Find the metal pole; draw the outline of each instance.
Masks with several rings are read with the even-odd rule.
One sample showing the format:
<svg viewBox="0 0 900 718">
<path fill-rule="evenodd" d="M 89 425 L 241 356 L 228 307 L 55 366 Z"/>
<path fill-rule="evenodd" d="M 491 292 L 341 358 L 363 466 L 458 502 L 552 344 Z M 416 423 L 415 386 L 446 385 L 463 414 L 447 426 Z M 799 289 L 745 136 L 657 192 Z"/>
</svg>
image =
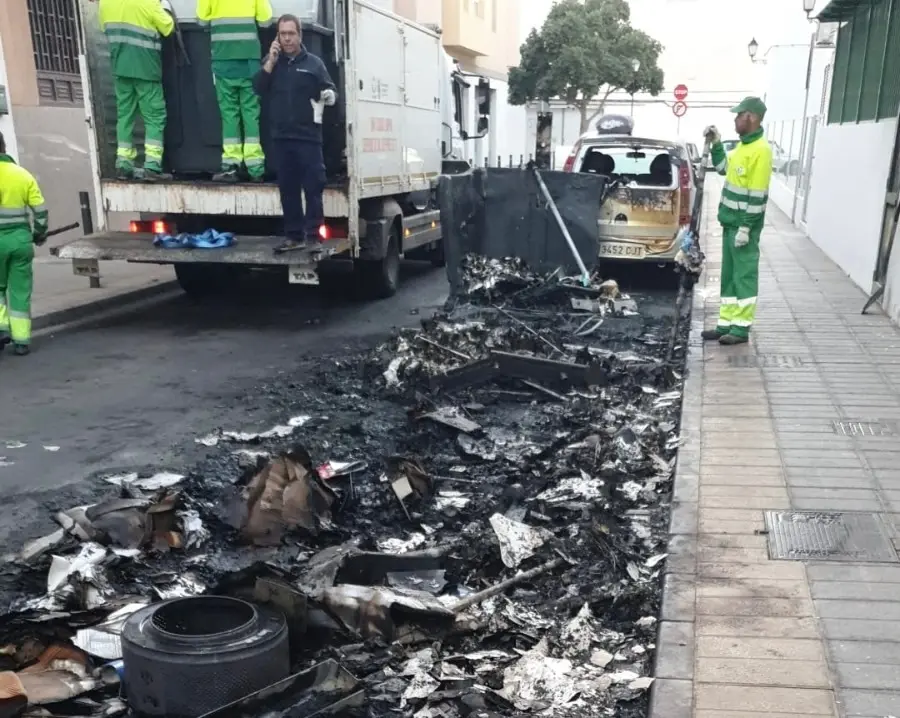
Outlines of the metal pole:
<svg viewBox="0 0 900 718">
<path fill-rule="evenodd" d="M 94 230 L 90 198 L 90 193 L 86 191 L 79 191 L 79 197 L 81 216 L 81 225 L 84 231 L 85 236 L 93 234 Z M 89 284 L 91 288 L 100 288 L 100 277 L 91 276 L 89 279 Z"/>
<path fill-rule="evenodd" d="M 806 149 L 807 133 L 807 124 L 806 120 L 810 92 L 811 76 L 814 54 L 816 33 L 812 31 L 810 43 L 807 70 L 806 72 L 803 116 L 803 125 L 800 146 L 800 155 L 798 163 L 798 169 L 803 165 L 803 155 Z M 792 223 L 796 225 L 796 214 L 798 202 L 798 190 L 800 182 L 800 177 L 798 173 L 797 181 L 795 185 L 794 196 L 791 217 Z M 790 171 L 791 158 L 789 156 L 788 161 L 788 171 Z"/>
<path fill-rule="evenodd" d="M 590 286 L 590 275 L 564 222 L 553 199 L 538 170 L 533 167 L 533 173 L 559 227 L 581 272 L 581 279 L 584 286 Z"/>
</svg>

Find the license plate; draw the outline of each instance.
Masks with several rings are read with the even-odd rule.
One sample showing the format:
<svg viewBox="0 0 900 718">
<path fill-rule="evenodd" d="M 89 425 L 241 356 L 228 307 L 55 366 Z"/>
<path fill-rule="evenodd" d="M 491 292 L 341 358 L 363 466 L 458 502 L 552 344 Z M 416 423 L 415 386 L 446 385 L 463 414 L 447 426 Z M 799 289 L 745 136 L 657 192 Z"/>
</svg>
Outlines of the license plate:
<svg viewBox="0 0 900 718">
<path fill-rule="evenodd" d="M 310 265 L 290 265 L 288 274 L 289 278 L 289 283 L 293 284 L 314 285 L 319 285 L 319 280 L 318 275 L 314 267 Z"/>
<path fill-rule="evenodd" d="M 603 257 L 610 257 L 628 259 L 642 259 L 645 254 L 645 248 L 641 245 L 623 243 L 601 242 L 599 245 L 598 256 Z"/>
</svg>

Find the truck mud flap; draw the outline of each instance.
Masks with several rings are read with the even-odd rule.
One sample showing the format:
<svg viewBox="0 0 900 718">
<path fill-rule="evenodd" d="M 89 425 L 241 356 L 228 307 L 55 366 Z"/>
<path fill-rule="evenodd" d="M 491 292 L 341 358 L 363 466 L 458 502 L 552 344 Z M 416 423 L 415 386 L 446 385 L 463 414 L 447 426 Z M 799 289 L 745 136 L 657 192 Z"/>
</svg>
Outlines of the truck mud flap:
<svg viewBox="0 0 900 718">
<path fill-rule="evenodd" d="M 470 252 L 490 258 L 519 257 L 536 270 L 549 271 L 561 267 L 568 273 L 577 273 L 578 265 L 532 173 L 528 169 L 480 168 L 461 174 L 441 176 L 437 187 L 447 271 L 451 296 L 460 293 L 462 259 Z M 590 268 L 595 264 L 600 201 L 606 182 L 606 177 L 589 174 L 541 171 L 541 175 L 585 264 Z"/>
</svg>

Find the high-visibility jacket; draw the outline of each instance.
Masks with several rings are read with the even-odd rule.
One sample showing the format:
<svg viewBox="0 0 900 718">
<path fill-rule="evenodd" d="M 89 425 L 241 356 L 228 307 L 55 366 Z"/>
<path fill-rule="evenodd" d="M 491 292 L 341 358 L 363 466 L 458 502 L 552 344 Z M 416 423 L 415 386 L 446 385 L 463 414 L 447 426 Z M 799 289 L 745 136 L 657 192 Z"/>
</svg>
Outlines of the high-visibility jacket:
<svg viewBox="0 0 900 718">
<path fill-rule="evenodd" d="M 210 26 L 211 54 L 213 61 L 246 60 L 260 60 L 262 53 L 257 28 L 270 26 L 273 22 L 273 11 L 269 0 L 197 0 L 197 18 L 202 23 Z"/>
<path fill-rule="evenodd" d="M 101 30 L 105 32 L 109 41 L 113 75 L 117 77 L 154 81 L 162 81 L 161 47 L 161 37 L 168 37 L 174 30 L 174 21 L 171 15 L 164 10 L 159 0 L 99 0 L 99 18 Z"/>
<path fill-rule="evenodd" d="M 29 233 L 43 234 L 48 231 L 48 221 L 49 217 L 44 198 L 36 180 L 31 173 L 16 164 L 9 155 L 0 154 L 0 232 L 15 230 L 25 230 Z"/>
<path fill-rule="evenodd" d="M 731 153 L 727 155 L 721 141 L 711 147 L 712 163 L 718 173 L 726 176 L 718 211 L 718 220 L 723 226 L 755 228 L 763 224 L 767 205 L 769 188 L 772 172 L 772 148 L 764 137 L 764 132 L 761 127 L 756 132 L 743 136 L 740 142 Z"/>
</svg>

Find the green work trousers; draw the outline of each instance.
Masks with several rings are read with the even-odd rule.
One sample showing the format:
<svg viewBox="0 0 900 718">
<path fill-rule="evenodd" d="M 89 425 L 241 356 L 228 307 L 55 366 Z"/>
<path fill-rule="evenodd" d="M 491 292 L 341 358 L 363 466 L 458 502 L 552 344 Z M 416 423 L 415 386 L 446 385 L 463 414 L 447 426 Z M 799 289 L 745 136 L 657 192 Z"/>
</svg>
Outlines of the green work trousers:
<svg viewBox="0 0 900 718">
<path fill-rule="evenodd" d="M 216 93 L 222 121 L 223 140 L 222 171 L 238 170 L 243 162 L 251 178 L 261 178 L 265 170 L 265 161 L 260 139 L 260 107 L 259 100 L 253 88 L 251 79 L 231 79 L 216 75 L 215 80 Z"/>
<path fill-rule="evenodd" d="M 137 152 L 133 144 L 133 130 L 136 117 L 140 115 L 143 120 L 145 128 L 145 169 L 154 172 L 162 172 L 163 140 L 167 114 L 162 82 L 120 77 L 114 77 L 117 111 L 117 152 L 116 167 L 129 173 L 134 170 Z"/>
<path fill-rule="evenodd" d="M 0 335 L 9 336 L 15 344 L 29 345 L 31 338 L 31 304 L 33 285 L 33 270 L 34 248 L 31 231 L 24 228 L 0 230 Z"/>
<path fill-rule="evenodd" d="M 720 309 L 717 331 L 721 334 L 731 334 L 744 338 L 748 337 L 755 317 L 757 303 L 760 253 L 759 245 L 762 228 L 762 222 L 750 229 L 750 242 L 742 247 L 735 247 L 735 238 L 738 231 L 737 227 L 723 226 L 723 246 L 720 282 Z"/>
</svg>

